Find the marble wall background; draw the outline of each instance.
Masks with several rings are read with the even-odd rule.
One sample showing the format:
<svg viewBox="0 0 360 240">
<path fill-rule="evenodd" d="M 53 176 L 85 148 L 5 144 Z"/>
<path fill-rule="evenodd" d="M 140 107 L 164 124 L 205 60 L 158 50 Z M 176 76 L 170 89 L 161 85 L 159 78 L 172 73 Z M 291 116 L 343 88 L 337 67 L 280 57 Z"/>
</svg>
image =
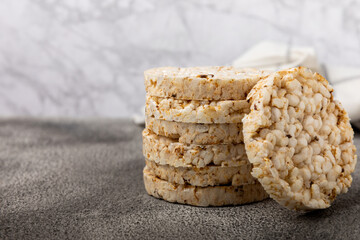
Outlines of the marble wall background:
<svg viewBox="0 0 360 240">
<path fill-rule="evenodd" d="M 315 47 L 321 61 L 326 63 L 343 65 L 360 66 L 360 1 L 341 1 L 299 0 L 295 1 L 275 0 L 232 1 L 204 0 L 65 0 L 0 0 L 0 114 L 6 116 L 29 115 L 33 116 L 108 117 L 126 117 L 138 112 L 145 100 L 142 73 L 147 68 L 168 65 L 182 66 L 201 65 L 218 65 L 229 64 L 253 44 L 265 40 L 279 41 L 295 45 L 306 45 Z"/>
</svg>

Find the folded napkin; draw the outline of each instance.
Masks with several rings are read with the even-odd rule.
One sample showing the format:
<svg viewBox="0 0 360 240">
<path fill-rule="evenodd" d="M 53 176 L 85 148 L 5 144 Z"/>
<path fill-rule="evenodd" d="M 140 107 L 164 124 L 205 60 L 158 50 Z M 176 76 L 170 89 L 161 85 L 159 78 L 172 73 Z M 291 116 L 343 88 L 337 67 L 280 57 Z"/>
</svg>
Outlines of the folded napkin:
<svg viewBox="0 0 360 240">
<path fill-rule="evenodd" d="M 258 68 L 256 69 L 275 71 L 300 66 L 308 67 L 313 71 L 322 74 L 330 83 L 334 89 L 334 97 L 340 101 L 348 113 L 354 125 L 360 128 L 360 68 L 346 67 L 342 67 L 322 64 L 321 66 L 317 59 L 316 54 L 314 49 L 310 47 L 295 47 L 288 45 L 279 43 L 267 42 L 262 42 L 254 46 L 233 62 L 233 66 L 241 68 Z"/>
</svg>

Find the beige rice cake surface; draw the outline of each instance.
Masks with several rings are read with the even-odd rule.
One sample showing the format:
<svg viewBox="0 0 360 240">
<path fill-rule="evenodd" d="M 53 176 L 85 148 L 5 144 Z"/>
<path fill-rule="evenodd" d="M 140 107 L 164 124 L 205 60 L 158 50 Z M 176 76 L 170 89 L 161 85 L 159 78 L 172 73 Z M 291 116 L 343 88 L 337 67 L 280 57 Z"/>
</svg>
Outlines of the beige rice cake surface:
<svg viewBox="0 0 360 240">
<path fill-rule="evenodd" d="M 214 206 L 237 205 L 260 201 L 266 199 L 268 196 L 259 183 L 240 186 L 217 186 L 203 187 L 193 186 L 186 184 L 180 184 L 172 183 L 162 180 L 149 171 L 147 167 L 145 167 L 143 173 L 145 188 L 148 194 L 157 198 L 163 199 L 169 202 L 175 202 L 179 203 L 205 207 L 208 206 Z"/>
<path fill-rule="evenodd" d="M 251 164 L 248 164 L 235 167 L 207 166 L 203 168 L 191 167 L 173 167 L 169 165 L 160 165 L 154 162 L 155 161 L 146 160 L 146 165 L 151 172 L 157 177 L 161 179 L 172 183 L 181 184 L 191 184 L 189 185 L 204 187 L 209 186 L 226 185 L 239 186 L 249 184 L 253 184 L 257 182 L 252 176 L 250 172 L 252 167 Z"/>
<path fill-rule="evenodd" d="M 177 139 L 180 143 L 189 144 L 207 145 L 210 144 L 232 144 L 243 143 L 242 123 L 233 123 L 213 124 L 191 123 L 185 123 L 162 120 L 156 119 L 152 117 L 146 116 L 145 120 L 147 128 L 158 135 L 168 137 L 173 139 Z"/>
<path fill-rule="evenodd" d="M 147 95 L 146 102 L 145 111 L 147 115 L 156 119 L 171 121 L 191 123 L 240 123 L 246 112 L 247 114 L 250 110 L 250 104 L 245 100 L 225 100 L 221 101 L 207 100 L 182 100 L 171 98 L 161 98 Z"/>
<path fill-rule="evenodd" d="M 161 136 L 156 135 L 147 129 L 143 130 L 143 153 L 144 157 L 157 163 L 163 165 L 170 165 L 176 167 L 189 167 L 193 166 L 200 167 L 204 167 L 208 165 L 224 166 L 238 166 L 246 164 L 249 164 L 246 154 L 244 144 L 232 144 L 210 145 L 197 145 L 193 144 L 187 145 L 176 141 L 176 140 Z"/>
<path fill-rule="evenodd" d="M 238 69 L 231 67 L 222 67 L 216 66 L 214 67 L 194 67 L 188 68 L 166 67 L 156 68 L 150 69 L 144 72 L 146 92 L 150 95 L 167 98 L 172 97 L 172 98 L 188 100 L 239 100 L 246 99 L 247 94 L 251 89 L 260 79 L 268 74 L 267 72 L 255 70 L 256 69 Z"/>
<path fill-rule="evenodd" d="M 244 139 L 249 160 L 253 165 L 252 174 L 258 180 L 273 199 L 290 209 L 301 210 L 323 209 L 328 207 L 339 193 L 346 193 L 352 182 L 351 174 L 354 170 L 356 163 L 356 151 L 353 141 L 353 132 L 347 114 L 339 102 L 333 100 L 332 88 L 322 76 L 305 68 L 301 67 L 278 72 L 259 82 L 249 94 L 248 97 L 251 101 L 251 112 L 243 119 L 244 129 Z"/>
</svg>

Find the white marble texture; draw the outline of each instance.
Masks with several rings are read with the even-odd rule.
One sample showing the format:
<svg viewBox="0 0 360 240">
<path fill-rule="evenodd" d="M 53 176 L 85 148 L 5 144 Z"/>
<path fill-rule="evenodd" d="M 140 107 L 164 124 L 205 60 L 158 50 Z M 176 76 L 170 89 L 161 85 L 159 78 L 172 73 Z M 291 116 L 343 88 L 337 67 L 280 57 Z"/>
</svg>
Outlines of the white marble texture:
<svg viewBox="0 0 360 240">
<path fill-rule="evenodd" d="M 295 1 L 275 0 L 235 1 L 202 0 L 72 0 L 0 0 L 0 115 L 5 116 L 28 115 L 32 116 L 91 117 L 126 117 L 138 112 L 145 100 L 145 93 L 143 85 L 143 71 L 148 68 L 159 66 L 227 65 L 255 43 L 265 40 L 279 41 L 295 45 L 306 45 L 315 47 L 321 62 L 341 65 L 360 66 L 360 1 L 341 1 L 299 0 Z"/>
</svg>

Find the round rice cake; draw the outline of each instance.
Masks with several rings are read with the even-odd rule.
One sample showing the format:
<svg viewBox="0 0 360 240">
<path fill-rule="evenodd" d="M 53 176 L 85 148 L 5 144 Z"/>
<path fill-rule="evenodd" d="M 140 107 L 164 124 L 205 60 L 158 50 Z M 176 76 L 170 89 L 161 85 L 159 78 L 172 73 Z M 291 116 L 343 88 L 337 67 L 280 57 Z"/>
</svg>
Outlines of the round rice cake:
<svg viewBox="0 0 360 240">
<path fill-rule="evenodd" d="M 175 139 L 180 143 L 189 144 L 207 145 L 210 144 L 232 144 L 243 143 L 242 123 L 233 123 L 213 124 L 191 123 L 185 123 L 162 120 L 156 119 L 152 117 L 146 116 L 145 118 L 146 128 L 159 135 Z"/>
<path fill-rule="evenodd" d="M 246 154 L 244 144 L 232 144 L 210 145 L 199 145 L 191 144 L 189 145 L 177 142 L 176 140 L 161 136 L 156 135 L 147 129 L 143 130 L 143 153 L 144 157 L 157 163 L 163 165 L 170 165 L 176 167 L 188 167 L 195 166 L 200 168 L 211 164 L 218 166 L 238 166 L 246 164 L 249 164 Z"/>
<path fill-rule="evenodd" d="M 188 68 L 166 67 L 156 68 L 150 69 L 144 72 L 145 82 L 145 88 L 147 93 L 152 96 L 156 96 L 166 98 L 172 98 L 188 100 L 239 100 L 246 99 L 247 94 L 251 89 L 260 79 L 268 74 L 268 72 L 260 71 L 253 69 L 237 69 L 233 67 L 227 67 L 215 66 L 213 67 L 192 67 Z"/>
<path fill-rule="evenodd" d="M 225 100 L 221 101 L 207 100 L 182 100 L 171 98 L 161 98 L 147 95 L 146 102 L 145 111 L 148 116 L 163 120 L 190 123 L 240 123 L 246 112 L 247 114 L 250 110 L 250 104 L 245 100 Z"/>
<path fill-rule="evenodd" d="M 203 187 L 193 186 L 186 184 L 180 184 L 172 183 L 162 180 L 149 171 L 147 167 L 144 167 L 143 173 L 145 189 L 149 195 L 171 202 L 175 202 L 179 203 L 205 207 L 208 206 L 214 206 L 237 205 L 260 201 L 269 198 L 267 194 L 259 183 L 240 186 L 217 186 Z"/>
<path fill-rule="evenodd" d="M 189 184 L 193 186 L 197 186 L 204 187 L 209 186 L 226 185 L 239 186 L 249 184 L 253 184 L 257 181 L 252 177 L 251 173 L 252 164 L 248 164 L 234 167 L 208 166 L 202 168 L 192 167 L 175 167 L 168 165 L 161 165 L 154 162 L 150 160 L 146 160 L 146 165 L 151 172 L 157 177 L 161 179 L 172 183 L 181 184 Z"/>
<path fill-rule="evenodd" d="M 353 132 L 347 114 L 339 102 L 333 100 L 332 93 L 333 89 L 323 77 L 317 73 L 313 74 L 309 69 L 300 67 L 283 71 L 276 72 L 258 83 L 249 94 L 248 98 L 251 102 L 251 111 L 243 120 L 243 130 L 246 149 L 249 160 L 253 165 L 252 174 L 258 180 L 273 199 L 290 209 L 301 210 L 307 210 L 327 208 L 339 193 L 346 193 L 352 182 L 351 174 L 354 170 L 357 160 L 355 147 L 353 143 Z"/>
</svg>

